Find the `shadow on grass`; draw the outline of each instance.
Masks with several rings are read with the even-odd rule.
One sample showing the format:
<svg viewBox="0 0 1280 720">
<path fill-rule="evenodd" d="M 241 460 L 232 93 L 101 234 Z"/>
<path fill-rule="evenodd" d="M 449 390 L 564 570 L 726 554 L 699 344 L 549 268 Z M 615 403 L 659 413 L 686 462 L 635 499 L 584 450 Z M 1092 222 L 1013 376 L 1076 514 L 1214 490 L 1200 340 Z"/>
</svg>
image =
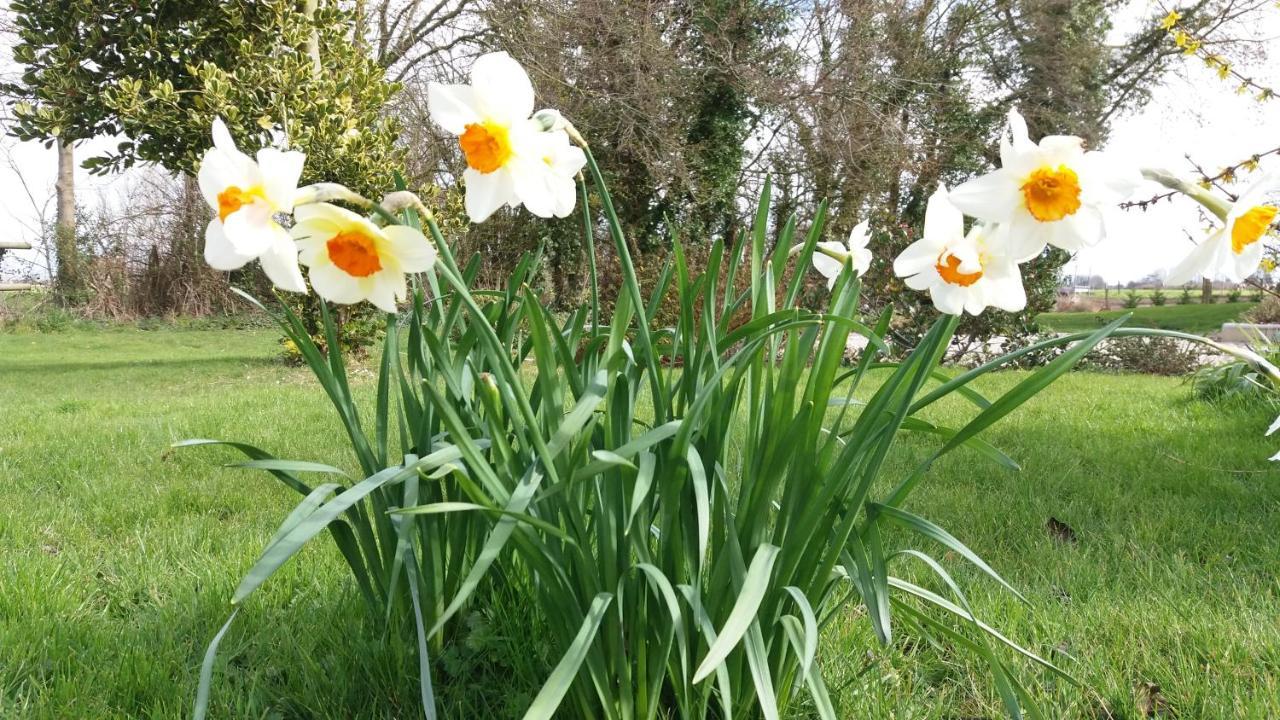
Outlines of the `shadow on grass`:
<svg viewBox="0 0 1280 720">
<path fill-rule="evenodd" d="M 129 360 L 81 362 L 72 360 L 54 363 L 33 363 L 29 362 L 8 364 L 3 365 L 2 369 L 5 375 L 20 373 L 46 374 L 53 373 L 69 373 L 91 371 L 109 371 L 133 369 L 186 369 L 209 368 L 213 366 L 248 366 L 263 367 L 270 366 L 285 367 L 284 363 L 273 357 L 258 355 L 236 355 L 215 357 L 154 360 Z"/>
</svg>

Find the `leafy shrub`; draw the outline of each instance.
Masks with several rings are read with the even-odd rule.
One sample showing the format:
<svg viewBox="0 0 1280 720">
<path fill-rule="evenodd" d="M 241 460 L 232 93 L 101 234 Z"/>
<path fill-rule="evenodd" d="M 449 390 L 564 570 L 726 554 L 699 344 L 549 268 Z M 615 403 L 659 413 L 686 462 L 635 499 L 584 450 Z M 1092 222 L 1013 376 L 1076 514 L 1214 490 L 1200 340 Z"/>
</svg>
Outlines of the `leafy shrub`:
<svg viewBox="0 0 1280 720">
<path fill-rule="evenodd" d="M 1193 299 L 1191 291 L 1189 287 L 1183 287 L 1178 299 L 1178 304 L 1183 305 L 1187 305 L 1192 303 Z"/>
<path fill-rule="evenodd" d="M 1105 340 L 1080 365 L 1090 369 L 1117 372 L 1128 372 L 1168 376 L 1182 376 L 1195 372 L 1204 365 L 1206 354 L 1200 345 L 1177 339 L 1164 337 L 1122 337 Z"/>
<path fill-rule="evenodd" d="M 1261 303 L 1267 295 L 1261 288 L 1255 290 L 1250 296 L 1251 301 L 1257 303 Z"/>
<path fill-rule="evenodd" d="M 1135 290 L 1131 290 L 1126 293 L 1123 303 L 1123 307 L 1129 309 L 1137 308 L 1140 302 L 1140 298 L 1138 294 Z"/>
<path fill-rule="evenodd" d="M 1280 324 L 1280 298 L 1268 294 L 1259 304 L 1249 309 L 1242 315 L 1242 319 L 1250 323 L 1261 324 Z"/>
<path fill-rule="evenodd" d="M 1242 290 L 1237 287 L 1232 289 L 1227 293 L 1226 302 L 1231 303 L 1237 303 L 1241 301 L 1242 295 Z"/>
<path fill-rule="evenodd" d="M 1275 402 L 1277 398 L 1277 390 L 1265 375 L 1260 372 L 1252 365 L 1239 360 L 1221 364 L 1207 366 L 1198 371 L 1191 379 L 1194 396 L 1198 399 L 1210 402 L 1239 401 L 1243 402 L 1264 401 Z"/>
<path fill-rule="evenodd" d="M 1155 289 L 1150 296 L 1150 299 L 1153 306 L 1162 306 L 1166 304 L 1167 298 L 1161 289 Z"/>
</svg>

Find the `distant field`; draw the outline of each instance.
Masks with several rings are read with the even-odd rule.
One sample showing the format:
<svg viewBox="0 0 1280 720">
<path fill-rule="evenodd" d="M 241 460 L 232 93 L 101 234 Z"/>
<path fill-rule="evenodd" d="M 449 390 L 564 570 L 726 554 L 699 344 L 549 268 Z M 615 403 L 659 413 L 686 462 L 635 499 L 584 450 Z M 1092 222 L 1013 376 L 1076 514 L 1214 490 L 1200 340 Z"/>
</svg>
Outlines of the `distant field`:
<svg viewBox="0 0 1280 720">
<path fill-rule="evenodd" d="M 1134 314 L 1128 325 L 1204 334 L 1218 331 L 1223 323 L 1236 321 L 1241 314 L 1256 304 L 1251 302 L 1238 302 L 1207 305 L 1183 305 L 1143 306 L 1129 310 L 1125 309 L 1091 312 L 1050 312 L 1037 315 L 1037 322 L 1051 330 L 1061 332 L 1072 332 L 1100 327 L 1127 313 Z"/>
<path fill-rule="evenodd" d="M 1112 302 L 1122 302 L 1130 292 L 1136 293 L 1141 299 L 1149 299 L 1157 290 L 1150 288 L 1142 288 L 1133 290 L 1112 288 L 1108 290 L 1095 289 L 1080 293 L 1076 295 L 1092 298 L 1100 298 L 1109 297 Z M 1182 287 L 1175 288 L 1164 288 L 1160 290 L 1171 304 L 1176 303 L 1182 294 Z M 1225 290 L 1215 290 L 1213 296 L 1216 302 L 1224 302 L 1231 291 Z M 1201 297 L 1201 292 L 1198 287 L 1191 289 L 1192 304 L 1199 304 Z M 1250 288 L 1241 291 L 1241 297 L 1246 300 L 1250 300 L 1256 295 L 1257 291 Z"/>
</svg>

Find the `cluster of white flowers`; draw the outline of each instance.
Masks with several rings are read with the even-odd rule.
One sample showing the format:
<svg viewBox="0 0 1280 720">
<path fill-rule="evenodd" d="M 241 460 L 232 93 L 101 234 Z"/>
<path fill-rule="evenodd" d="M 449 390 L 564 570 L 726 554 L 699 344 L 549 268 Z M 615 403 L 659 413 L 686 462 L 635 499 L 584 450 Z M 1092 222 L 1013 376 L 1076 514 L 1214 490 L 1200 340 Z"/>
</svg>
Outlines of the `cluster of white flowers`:
<svg viewBox="0 0 1280 720">
<path fill-rule="evenodd" d="M 990 307 L 1016 312 L 1027 305 L 1019 265 L 1039 255 L 1050 245 L 1074 252 L 1101 241 L 1107 233 L 1104 211 L 1125 199 L 1143 181 L 1140 173 L 1095 151 L 1085 151 L 1078 136 L 1047 136 L 1033 143 L 1021 114 L 1013 110 L 1000 140 L 1001 168 L 948 190 L 942 185 L 928 200 L 922 236 L 893 261 L 893 270 L 911 289 L 928 291 L 936 308 L 947 314 L 978 314 Z M 298 190 L 304 155 L 266 148 L 253 159 L 238 150 L 220 119 L 213 127 L 214 147 L 205 155 L 199 173 L 200 189 L 217 215 L 206 232 L 206 260 L 217 269 L 234 270 L 257 258 L 275 286 L 295 293 L 307 290 L 298 263 L 307 266 L 312 287 L 325 299 L 340 303 L 369 302 L 391 313 L 406 294 L 405 275 L 430 269 L 437 251 L 417 229 L 394 225 L 382 227 L 352 212 L 321 201 L 320 185 Z M 483 55 L 473 64 L 470 85 L 429 84 L 428 101 L 431 118 L 456 138 L 467 165 L 462 175 L 466 212 L 473 223 L 485 222 L 498 208 L 522 206 L 538 217 L 567 217 L 577 199 L 575 178 L 586 164 L 585 152 L 571 142 L 570 127 L 554 109 L 535 112 L 535 93 L 526 71 L 504 52 Z M 1280 189 L 1280 174 L 1271 174 L 1230 204 L 1207 196 L 1197 197 L 1224 222 L 1171 272 L 1170 282 L 1179 284 L 1198 274 L 1220 273 L 1237 281 L 1254 272 L 1263 258 L 1263 237 L 1277 218 L 1277 206 L 1265 204 L 1266 197 Z M 846 263 L 861 276 L 871 265 L 870 231 L 865 221 L 856 226 L 846 242 L 819 241 L 812 262 L 831 287 Z M 291 212 L 296 221 L 290 232 L 276 218 Z M 974 219 L 966 231 L 966 214 Z"/>
<path fill-rule="evenodd" d="M 239 151 L 221 119 L 213 124 L 213 146 L 203 157 L 198 175 L 200 190 L 216 215 L 206 229 L 205 259 L 214 269 L 234 271 L 257 259 L 274 286 L 292 292 L 306 292 L 300 264 L 306 266 L 312 288 L 325 300 L 345 304 L 367 301 L 389 313 L 406 297 L 406 274 L 428 271 L 436 260 L 436 249 L 419 230 L 403 225 L 379 226 L 361 215 L 321 200 L 327 193 L 347 200 L 363 200 L 341 186 L 321 185 L 298 189 L 305 158 L 304 153 L 267 148 L 258 152 L 256 160 Z M 576 203 L 575 177 L 586 163 L 583 151 L 572 145 L 558 113 L 546 111 L 533 115 L 534 92 L 526 72 L 504 52 L 481 56 L 472 69 L 472 85 L 430 85 L 429 108 L 434 121 L 457 136 L 468 166 L 463 175 L 466 211 L 473 222 L 483 222 L 501 207 L 522 205 L 539 217 L 566 217 Z M 287 231 L 277 217 L 292 214 L 295 222 Z"/>
<path fill-rule="evenodd" d="M 1049 244 L 1072 252 L 1096 243 L 1105 236 L 1103 209 L 1126 198 L 1141 181 L 1139 173 L 1112 162 L 1100 152 L 1085 152 L 1080 137 L 1049 136 L 1036 143 L 1030 140 L 1024 119 L 1014 110 L 1001 140 L 1001 168 L 962 184 L 949 192 L 943 185 L 928 199 L 922 236 L 894 260 L 893 269 L 911 289 L 928 291 L 935 306 L 946 314 L 979 314 L 989 306 L 1013 312 L 1025 308 L 1026 298 L 1018 265 L 1040 255 Z M 839 264 L 831 265 L 829 257 L 815 258 L 815 267 L 830 279 L 840 270 Z M 964 215 L 976 218 L 966 232 Z M 865 272 L 866 260 L 860 260 L 855 270 Z"/>
</svg>

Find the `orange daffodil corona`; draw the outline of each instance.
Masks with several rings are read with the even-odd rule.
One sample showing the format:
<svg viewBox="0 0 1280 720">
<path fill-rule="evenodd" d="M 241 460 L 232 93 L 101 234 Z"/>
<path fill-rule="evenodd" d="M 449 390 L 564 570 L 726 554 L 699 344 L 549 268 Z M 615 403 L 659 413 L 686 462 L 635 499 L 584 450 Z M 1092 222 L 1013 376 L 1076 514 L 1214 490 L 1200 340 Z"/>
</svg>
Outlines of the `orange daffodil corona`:
<svg viewBox="0 0 1280 720">
<path fill-rule="evenodd" d="M 469 85 L 433 83 L 428 84 L 428 104 L 431 117 L 443 129 L 456 136 L 467 166 L 462 175 L 466 191 L 464 205 L 471 222 L 482 223 L 501 207 L 521 205 L 538 217 L 567 217 L 576 203 L 575 175 L 586 165 L 584 152 L 570 143 L 566 129 L 534 117 L 534 91 L 526 71 L 504 51 L 481 55 L 472 67 Z M 542 111 L 546 118 L 558 118 L 558 112 Z"/>
<path fill-rule="evenodd" d="M 1173 285 L 1185 283 L 1197 275 L 1222 276 L 1233 282 L 1240 282 L 1254 273 L 1262 263 L 1265 249 L 1264 237 L 1275 225 L 1280 209 L 1274 196 L 1280 193 L 1280 173 L 1272 173 L 1263 177 L 1240 195 L 1237 201 L 1231 204 L 1222 218 L 1224 223 L 1199 244 L 1171 271 L 1166 281 Z"/>
<path fill-rule="evenodd" d="M 295 211 L 296 223 L 291 232 L 301 253 L 301 262 L 308 267 L 312 286 L 320 296 L 332 302 L 346 304 L 367 301 L 386 312 L 396 313 L 396 303 L 406 297 L 406 274 L 430 270 L 436 258 L 436 250 L 417 229 L 401 225 L 378 226 L 360 215 L 327 203 L 300 206 Z"/>
<path fill-rule="evenodd" d="M 274 286 L 292 292 L 306 292 L 298 264 L 297 250 L 287 230 L 275 220 L 276 213 L 291 213 L 305 157 L 302 153 L 265 148 L 258 152 L 256 161 L 239 150 L 221 118 L 214 121 L 212 129 L 213 147 L 203 156 L 197 176 L 200 191 L 216 214 L 206 228 L 205 260 L 216 269 L 226 271 L 236 270 L 257 258 Z"/>
</svg>

